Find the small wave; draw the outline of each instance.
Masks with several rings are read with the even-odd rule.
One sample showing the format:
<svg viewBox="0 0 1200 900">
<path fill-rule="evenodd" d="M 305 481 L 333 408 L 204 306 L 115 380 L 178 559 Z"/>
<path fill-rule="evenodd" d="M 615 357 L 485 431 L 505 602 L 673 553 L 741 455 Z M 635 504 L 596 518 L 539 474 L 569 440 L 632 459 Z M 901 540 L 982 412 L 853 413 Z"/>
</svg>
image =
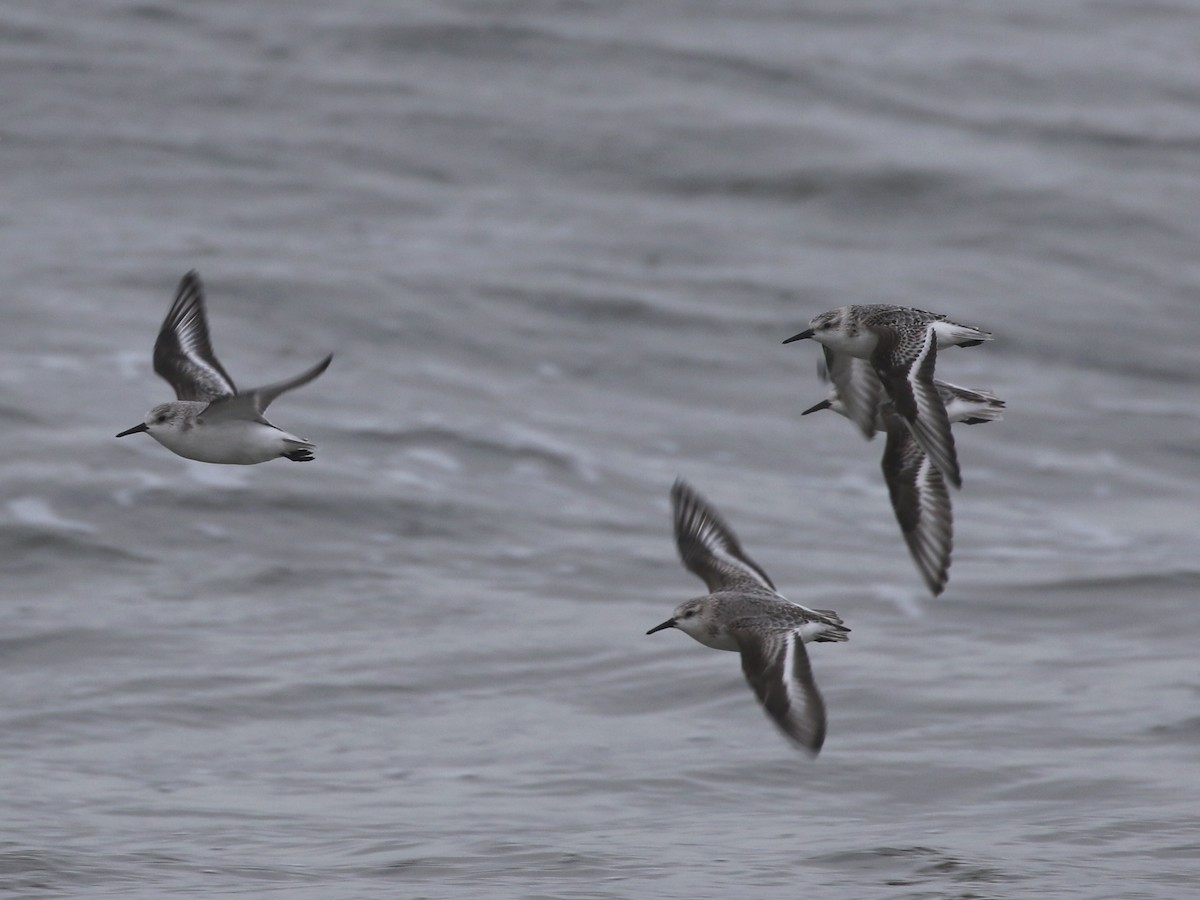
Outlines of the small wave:
<svg viewBox="0 0 1200 900">
<path fill-rule="evenodd" d="M 1148 730 L 1150 735 L 1157 738 L 1162 738 L 1179 741 L 1194 746 L 1200 739 L 1200 717 L 1191 717 L 1180 721 L 1153 726 Z"/>
<path fill-rule="evenodd" d="M 825 197 L 855 207 L 903 204 L 907 206 L 936 196 L 959 191 L 958 180 L 942 172 L 909 168 L 884 167 L 877 169 L 816 168 L 765 175 L 712 174 L 661 178 L 656 185 L 661 189 L 688 196 L 724 195 L 789 203 Z"/>
<path fill-rule="evenodd" d="M 540 462 L 563 471 L 580 471 L 587 468 L 581 458 L 566 447 L 550 447 L 548 438 L 530 432 L 508 436 L 489 437 L 468 433 L 443 425 L 429 425 L 415 428 L 395 429 L 361 427 L 347 432 L 357 440 L 386 443 L 393 447 L 445 470 L 456 471 L 464 468 L 459 459 L 459 454 L 497 459 L 513 462 Z"/>
<path fill-rule="evenodd" d="M 25 573 L 59 567 L 65 558 L 76 564 L 82 561 L 105 562 L 149 562 L 149 558 L 121 547 L 114 546 L 103 541 L 87 538 L 81 532 L 55 533 L 36 526 L 12 525 L 0 525 L 0 554 L 4 555 L 9 573 Z"/>
<path fill-rule="evenodd" d="M 588 323 L 627 323 L 673 329 L 694 324 L 697 317 L 694 307 L 672 309 L 647 297 L 644 292 L 636 296 L 632 287 L 628 294 L 612 290 L 603 293 L 581 290 L 578 285 L 564 285 L 546 289 L 515 285 L 491 285 L 480 290 L 483 297 L 505 303 L 513 303 L 539 312 Z M 598 273 L 586 271 L 572 273 L 582 280 L 599 277 Z"/>
<path fill-rule="evenodd" d="M 61 890 L 74 894 L 81 886 L 96 885 L 115 879 L 117 872 L 112 867 L 88 856 L 74 853 L 48 851 L 41 848 L 25 847 L 12 841 L 0 844 L 0 880 L 6 892 L 23 893 L 27 891 L 29 895 L 49 896 Z"/>
<path fill-rule="evenodd" d="M 199 20 L 195 17 L 186 14 L 184 10 L 171 6 L 153 3 L 137 3 L 118 13 L 134 18 L 155 22 L 180 23 L 191 23 Z"/>
<path fill-rule="evenodd" d="M 8 665 L 23 663 L 34 665 L 56 665 L 68 660 L 73 662 L 94 658 L 105 658 L 137 646 L 135 641 L 120 637 L 110 632 L 93 628 L 67 627 L 15 637 L 0 638 L 0 654 Z"/>
<path fill-rule="evenodd" d="M 13 520 L 20 524 L 64 531 L 91 533 L 96 531 L 95 526 L 84 522 L 66 519 L 58 515 L 45 497 L 27 496 L 9 501 L 6 507 Z"/>
<path fill-rule="evenodd" d="M 509 60 L 526 68 L 534 63 L 564 65 L 576 70 L 588 65 L 644 72 L 648 78 L 712 79 L 732 87 L 740 85 L 760 91 L 793 91 L 812 82 L 812 72 L 802 67 L 764 62 L 761 56 L 695 48 L 654 39 L 634 40 L 580 32 L 572 33 L 496 19 L 484 21 L 447 21 L 377 27 L 339 27 L 330 31 L 339 49 L 357 54 L 370 53 L 464 57 L 474 64 L 482 60 Z"/>
<path fill-rule="evenodd" d="M 400 684 L 373 682 L 336 683 L 321 681 L 298 683 L 282 688 L 227 679 L 223 682 L 182 679 L 164 689 L 160 682 L 156 692 L 139 688 L 149 699 L 110 705 L 104 711 L 104 720 L 111 725 L 124 722 L 143 724 L 149 722 L 187 727 L 211 728 L 217 723 L 253 722 L 318 719 L 328 715 L 354 715 L 385 718 L 396 715 L 398 698 L 411 698 L 415 692 L 411 687 Z"/>
<path fill-rule="evenodd" d="M 957 884 L 993 884 L 1018 881 L 1021 877 L 1009 874 L 991 864 L 968 860 L 944 850 L 919 845 L 907 847 L 884 846 L 870 849 L 849 851 L 813 857 L 808 860 L 817 865 L 843 870 L 868 871 L 874 872 L 890 886 L 914 886 L 942 882 Z"/>
<path fill-rule="evenodd" d="M 1066 578 L 1039 582 L 1019 589 L 1029 591 L 1041 591 L 1056 590 L 1093 592 L 1101 590 L 1114 590 L 1135 595 L 1169 588 L 1179 592 L 1194 594 L 1200 589 L 1200 572 L 1190 570 L 1176 569 L 1119 573 L 1101 577 L 1090 576 Z"/>
<path fill-rule="evenodd" d="M 13 425 L 26 426 L 42 424 L 42 420 L 31 411 L 14 405 L 0 403 L 0 422 Z"/>
<path fill-rule="evenodd" d="M 249 466 L 234 466 L 216 465 L 186 460 L 186 473 L 189 479 L 202 486 L 227 490 L 235 490 L 246 486 L 250 480 Z"/>
<path fill-rule="evenodd" d="M 342 49 L 356 53 L 371 52 L 390 54 L 452 56 L 457 55 L 476 60 L 499 57 L 517 57 L 521 54 L 530 54 L 565 41 L 552 33 L 527 26 L 521 26 L 495 21 L 482 23 L 447 21 L 407 25 L 401 24 L 367 27 L 342 27 L 333 31 L 335 39 Z"/>
</svg>

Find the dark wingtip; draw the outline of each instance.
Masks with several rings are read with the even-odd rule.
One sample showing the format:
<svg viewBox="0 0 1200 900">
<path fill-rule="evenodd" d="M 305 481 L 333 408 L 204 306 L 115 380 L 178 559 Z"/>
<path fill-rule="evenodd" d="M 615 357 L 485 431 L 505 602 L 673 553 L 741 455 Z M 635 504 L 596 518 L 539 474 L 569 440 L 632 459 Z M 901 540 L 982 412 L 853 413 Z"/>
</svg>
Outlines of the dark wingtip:
<svg viewBox="0 0 1200 900">
<path fill-rule="evenodd" d="M 689 497 L 695 496 L 695 491 L 687 481 L 682 476 L 678 476 L 671 487 L 670 496 L 672 506 L 675 510 L 686 501 Z"/>
<path fill-rule="evenodd" d="M 949 564 L 947 563 L 946 570 L 938 571 L 925 571 L 921 566 L 918 559 L 918 567 L 925 583 L 932 596 L 937 597 L 943 593 L 949 576 L 948 568 Z"/>
<path fill-rule="evenodd" d="M 203 285 L 198 270 L 194 268 L 187 271 L 181 278 L 178 288 L 177 293 L 182 293 L 186 288 L 193 287 L 198 291 L 202 291 Z"/>
<path fill-rule="evenodd" d="M 811 758 L 815 759 L 819 756 L 826 739 L 826 726 L 822 724 L 817 734 L 807 736 L 793 731 L 780 725 L 780 731 L 788 740 L 791 745 L 804 752 Z"/>
<path fill-rule="evenodd" d="M 783 341 L 782 344 L 787 344 L 799 340 L 812 338 L 814 334 L 813 330 L 810 328 L 795 335 Z"/>
</svg>

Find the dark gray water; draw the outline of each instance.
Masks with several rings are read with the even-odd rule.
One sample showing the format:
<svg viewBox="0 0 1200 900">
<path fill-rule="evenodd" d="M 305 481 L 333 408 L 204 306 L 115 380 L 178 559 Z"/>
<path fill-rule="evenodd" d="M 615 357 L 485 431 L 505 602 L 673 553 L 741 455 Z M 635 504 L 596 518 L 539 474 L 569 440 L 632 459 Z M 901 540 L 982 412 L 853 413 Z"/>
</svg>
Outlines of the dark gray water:
<svg viewBox="0 0 1200 900">
<path fill-rule="evenodd" d="M 685 2 L 180 3 L 5 3 L 0 24 L 3 320 L 0 330 L 1 789 L 0 890 L 38 896 L 274 895 L 293 897 L 693 898 L 702 896 L 1176 898 L 1200 891 L 1200 560 L 1200 305 L 1200 57 L 1194 5 L 1165 3 Z M 966 487 L 956 498 L 957 542 L 947 594 L 929 598 L 901 542 L 878 471 L 879 452 L 836 415 L 798 417 L 821 396 L 814 345 L 779 345 L 816 313 L 847 302 L 898 302 L 946 312 L 997 334 L 992 345 L 944 353 L 938 373 L 1008 400 L 1006 420 L 957 434 Z M 811 650 L 831 721 L 818 761 L 792 751 L 754 704 L 734 657 L 673 634 L 642 635 L 702 587 L 675 559 L 666 494 L 678 474 L 710 497 L 787 596 L 843 614 L 853 640 Z M 146 437 L 111 438 L 171 393 L 150 371 L 151 343 L 181 273 L 195 266 L 206 277 L 214 344 L 242 386 L 291 375 L 335 351 L 332 369 L 270 410 L 274 422 L 319 444 L 317 462 L 229 469 L 182 461 Z"/>
</svg>

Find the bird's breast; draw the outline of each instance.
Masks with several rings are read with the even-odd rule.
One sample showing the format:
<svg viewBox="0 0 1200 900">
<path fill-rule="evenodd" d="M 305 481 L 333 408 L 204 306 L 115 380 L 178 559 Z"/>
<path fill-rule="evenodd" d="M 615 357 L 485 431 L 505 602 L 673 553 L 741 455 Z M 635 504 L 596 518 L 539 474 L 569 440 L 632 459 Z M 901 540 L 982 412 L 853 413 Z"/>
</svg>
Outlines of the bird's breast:
<svg viewBox="0 0 1200 900">
<path fill-rule="evenodd" d="M 875 349 L 878 342 L 878 336 L 868 328 L 856 328 L 852 330 L 843 330 L 823 332 L 814 335 L 814 339 L 836 352 L 863 359 L 869 359 Z"/>
<path fill-rule="evenodd" d="M 273 427 L 246 420 L 213 423 L 196 420 L 190 427 L 152 432 L 152 436 L 171 451 L 183 457 L 203 462 L 239 465 L 250 465 L 276 458 L 285 450 L 284 433 Z"/>
</svg>

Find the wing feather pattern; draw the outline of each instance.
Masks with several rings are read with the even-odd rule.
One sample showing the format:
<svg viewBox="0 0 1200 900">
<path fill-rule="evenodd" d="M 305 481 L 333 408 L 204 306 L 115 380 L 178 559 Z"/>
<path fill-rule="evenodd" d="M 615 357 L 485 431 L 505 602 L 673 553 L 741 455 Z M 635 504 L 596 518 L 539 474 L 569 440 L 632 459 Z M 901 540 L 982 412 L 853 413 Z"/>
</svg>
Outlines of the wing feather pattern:
<svg viewBox="0 0 1200 900">
<path fill-rule="evenodd" d="M 178 287 L 175 299 L 163 322 L 156 340 L 153 357 L 154 371 L 172 385 L 179 400 L 211 401 L 236 394 L 235 384 L 215 356 L 209 334 L 202 281 L 193 269 L 183 277 Z"/>
<path fill-rule="evenodd" d="M 719 514 L 686 482 L 679 478 L 672 487 L 671 496 L 674 513 L 674 528 L 678 551 L 686 568 L 701 578 L 711 593 L 749 585 L 774 592 L 775 588 L 769 577 L 743 550 L 732 530 Z"/>
<path fill-rule="evenodd" d="M 944 478 L 915 440 L 907 425 L 894 414 L 886 417 L 887 441 L 881 465 L 895 515 L 911 555 L 920 573 L 935 596 L 941 593 L 947 581 L 953 541 L 953 530 L 951 502 Z"/>
<path fill-rule="evenodd" d="M 870 362 L 844 353 L 838 353 L 824 346 L 825 374 L 834 386 L 845 410 L 845 414 L 859 429 L 868 440 L 875 437 L 878 407 L 884 396 L 883 385 Z"/>
<path fill-rule="evenodd" d="M 332 353 L 319 363 L 295 377 L 214 401 L 205 411 L 205 415 L 211 422 L 227 418 L 255 419 L 266 424 L 271 424 L 261 417 L 271 402 L 283 393 L 305 385 L 315 379 L 327 369 L 332 359 Z"/>
<path fill-rule="evenodd" d="M 917 441 L 948 481 L 956 487 L 961 487 L 962 482 L 956 455 L 954 440 L 945 406 L 933 379 L 937 353 L 935 331 L 927 327 L 914 355 L 906 352 L 907 347 L 897 344 L 895 330 L 881 327 L 879 340 L 872 362 L 898 414 L 906 421 Z"/>
<path fill-rule="evenodd" d="M 819 753 L 826 734 L 826 715 L 824 703 L 814 681 L 807 653 L 800 635 L 782 631 L 769 633 L 764 637 L 760 632 L 742 631 L 734 632 L 739 644 L 744 675 L 765 711 L 787 738 L 815 756 Z"/>
</svg>

